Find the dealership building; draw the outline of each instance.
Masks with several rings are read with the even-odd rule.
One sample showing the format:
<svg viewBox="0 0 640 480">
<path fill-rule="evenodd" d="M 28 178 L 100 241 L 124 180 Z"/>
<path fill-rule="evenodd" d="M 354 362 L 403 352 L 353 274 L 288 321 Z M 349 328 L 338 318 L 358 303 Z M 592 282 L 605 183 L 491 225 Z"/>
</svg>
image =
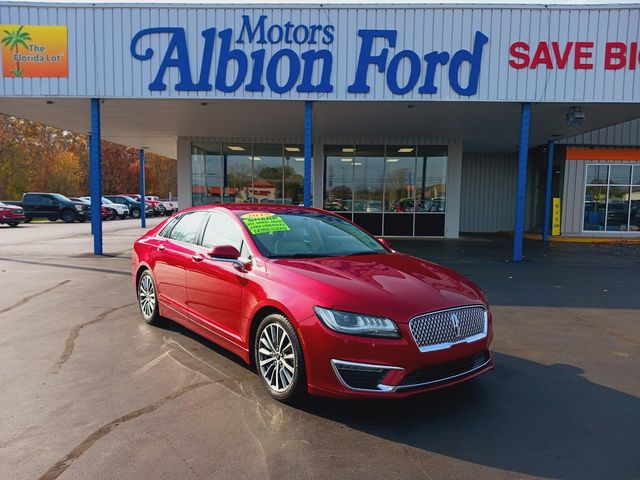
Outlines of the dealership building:
<svg viewBox="0 0 640 480">
<path fill-rule="evenodd" d="M 636 5 L 548 5 L 308 4 L 304 5 L 90 4 L 14 3 L 1 5 L 2 75 L 0 82 L 0 112 L 65 129 L 92 134 L 91 183 L 96 202 L 100 193 L 99 138 L 177 158 L 180 207 L 225 202 L 308 204 L 337 212 L 377 235 L 456 238 L 463 232 L 514 231 L 514 260 L 522 258 L 522 233 L 534 231 L 567 236 L 640 237 L 640 8 Z M 96 253 L 101 253 L 101 239 L 96 238 Z"/>
</svg>

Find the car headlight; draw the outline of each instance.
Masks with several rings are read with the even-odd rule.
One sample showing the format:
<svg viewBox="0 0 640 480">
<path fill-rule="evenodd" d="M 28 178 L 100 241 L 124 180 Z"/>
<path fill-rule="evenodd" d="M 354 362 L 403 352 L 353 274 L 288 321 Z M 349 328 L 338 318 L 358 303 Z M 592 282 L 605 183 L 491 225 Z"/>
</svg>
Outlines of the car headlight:
<svg viewBox="0 0 640 480">
<path fill-rule="evenodd" d="M 391 320 L 387 318 L 365 314 L 354 313 L 335 310 L 315 306 L 314 310 L 319 319 L 329 328 L 337 332 L 357 335 L 387 337 L 390 338 L 399 338 L 400 334 L 397 325 Z"/>
<path fill-rule="evenodd" d="M 82 211 L 86 208 L 82 205 L 76 204 L 75 207 L 77 211 Z"/>
</svg>

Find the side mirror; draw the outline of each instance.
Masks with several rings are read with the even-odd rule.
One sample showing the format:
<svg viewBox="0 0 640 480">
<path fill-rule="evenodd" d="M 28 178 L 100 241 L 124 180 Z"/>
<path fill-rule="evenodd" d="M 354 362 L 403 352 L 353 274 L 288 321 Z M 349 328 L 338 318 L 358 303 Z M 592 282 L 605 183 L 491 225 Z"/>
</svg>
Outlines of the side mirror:
<svg viewBox="0 0 640 480">
<path fill-rule="evenodd" d="M 209 253 L 209 257 L 220 259 L 234 260 L 240 258 L 240 252 L 234 246 L 228 245 L 220 245 L 212 248 Z"/>
<path fill-rule="evenodd" d="M 223 262 L 233 263 L 234 268 L 242 272 L 245 272 L 250 269 L 252 263 L 250 259 L 244 259 L 240 258 L 240 252 L 234 246 L 228 245 L 220 245 L 212 248 L 208 254 L 211 259 Z"/>
<path fill-rule="evenodd" d="M 377 239 L 383 246 L 392 251 L 393 251 L 393 249 L 390 244 L 387 240 L 381 237 L 377 237 Z"/>
</svg>

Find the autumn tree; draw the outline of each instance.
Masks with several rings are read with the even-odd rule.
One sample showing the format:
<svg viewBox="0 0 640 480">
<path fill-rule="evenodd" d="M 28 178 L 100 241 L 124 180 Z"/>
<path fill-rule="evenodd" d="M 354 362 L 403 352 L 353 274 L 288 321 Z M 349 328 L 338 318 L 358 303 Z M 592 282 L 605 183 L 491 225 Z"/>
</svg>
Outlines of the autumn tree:
<svg viewBox="0 0 640 480">
<path fill-rule="evenodd" d="M 0 199 L 19 200 L 25 191 L 46 191 L 57 192 L 70 196 L 83 196 L 89 194 L 88 136 L 79 134 L 8 116 L 0 115 Z M 102 141 L 102 172 L 104 193 L 134 193 L 139 191 L 138 150 L 110 142 Z M 170 193 L 177 194 L 177 165 L 175 160 L 149 153 L 146 157 L 146 192 L 164 197 Z"/>
</svg>

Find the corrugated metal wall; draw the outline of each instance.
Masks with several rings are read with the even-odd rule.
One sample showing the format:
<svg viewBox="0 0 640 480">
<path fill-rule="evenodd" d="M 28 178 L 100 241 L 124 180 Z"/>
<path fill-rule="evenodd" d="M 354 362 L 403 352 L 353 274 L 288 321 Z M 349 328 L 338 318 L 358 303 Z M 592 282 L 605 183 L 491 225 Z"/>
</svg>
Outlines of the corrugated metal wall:
<svg viewBox="0 0 640 480">
<path fill-rule="evenodd" d="M 505 230 L 513 230 L 515 221 L 515 205 L 517 170 L 518 162 L 516 154 L 463 154 L 460 223 L 460 232 L 495 232 Z"/>
<path fill-rule="evenodd" d="M 640 8 L 636 5 L 621 7 L 540 7 L 506 6 L 502 8 L 469 6 L 448 8 L 379 6 L 375 8 L 318 6 L 207 8 L 186 5 L 182 7 L 160 6 L 123 7 L 119 6 L 29 6 L 4 3 L 0 8 L 0 19 L 3 24 L 67 25 L 69 29 L 69 79 L 31 78 L 1 78 L 0 96 L 89 96 L 125 98 L 149 97 L 176 98 L 269 98 L 335 100 L 456 100 L 562 102 L 640 102 L 640 69 L 604 70 L 604 50 L 607 41 L 630 42 L 639 40 Z M 150 60 L 140 61 L 131 57 L 130 44 L 133 36 L 140 30 L 151 27 L 185 27 L 192 78 L 198 78 L 204 42 L 201 32 L 208 27 L 234 28 L 234 39 L 239 35 L 243 15 L 249 15 L 255 23 L 260 15 L 267 15 L 267 25 L 285 23 L 331 25 L 335 26 L 335 41 L 326 47 L 333 53 L 332 83 L 335 88 L 331 93 L 297 93 L 295 88 L 283 94 L 275 94 L 268 88 L 263 92 L 247 92 L 242 87 L 230 94 L 215 90 L 207 92 L 176 91 L 177 69 L 171 67 L 165 76 L 168 90 L 150 92 L 148 86 L 155 76 L 169 42 L 168 32 L 144 36 L 137 47 L 138 53 L 150 48 L 155 52 Z M 437 68 L 435 79 L 438 92 L 432 95 L 420 95 L 417 88 L 424 82 L 425 64 L 421 59 L 421 73 L 416 87 L 404 96 L 394 95 L 388 87 L 384 76 L 370 65 L 368 76 L 371 91 L 366 94 L 349 94 L 346 87 L 354 81 L 360 42 L 356 32 L 365 29 L 397 29 L 398 35 L 396 47 L 390 49 L 389 62 L 393 54 L 406 49 L 415 51 L 421 57 L 431 51 L 447 51 L 452 54 L 461 49 L 472 49 L 475 31 L 480 31 L 490 38 L 484 50 L 477 94 L 470 97 L 457 95 L 450 87 L 448 66 Z M 535 47 L 539 41 L 558 41 L 563 52 L 565 42 L 593 41 L 593 69 L 574 69 L 572 54 L 566 68 L 509 68 L 509 46 L 515 41 L 524 41 Z M 290 48 L 299 54 L 318 45 L 289 45 L 282 43 L 259 45 L 246 43 L 231 45 L 249 53 L 264 47 L 267 60 L 279 49 Z M 401 61 L 397 82 L 403 86 L 409 78 L 409 61 Z M 211 82 L 215 77 L 219 43 L 219 38 L 214 49 Z M 460 76 L 464 86 L 468 77 L 468 62 L 463 62 Z M 281 83 L 288 71 L 281 61 L 277 76 Z M 227 78 L 232 78 L 236 71 L 235 62 L 231 62 Z M 386 43 L 378 38 L 375 48 L 376 54 Z"/>
<path fill-rule="evenodd" d="M 640 146 L 640 118 L 605 128 L 567 138 L 559 143 L 574 145 L 605 145 L 628 146 Z"/>
</svg>

